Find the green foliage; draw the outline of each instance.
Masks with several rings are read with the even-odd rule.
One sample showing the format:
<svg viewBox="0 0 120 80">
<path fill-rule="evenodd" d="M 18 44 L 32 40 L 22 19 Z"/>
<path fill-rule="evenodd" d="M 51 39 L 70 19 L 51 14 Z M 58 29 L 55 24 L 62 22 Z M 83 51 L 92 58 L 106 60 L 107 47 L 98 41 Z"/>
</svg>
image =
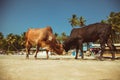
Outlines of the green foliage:
<svg viewBox="0 0 120 80">
<path fill-rule="evenodd" d="M 112 34 L 111 39 L 112 39 L 114 43 L 120 43 L 120 12 L 111 12 L 109 15 L 107 20 L 102 20 L 101 23 L 106 23 L 111 25 L 112 27 Z"/>
<path fill-rule="evenodd" d="M 105 20 L 101 20 L 101 23 L 107 23 L 107 21 Z"/>
<path fill-rule="evenodd" d="M 120 32 L 120 12 L 114 13 L 116 12 L 111 12 L 109 16 L 107 22 L 108 20 L 108 23 L 112 25 L 113 30 L 118 31 L 116 32 Z"/>
<path fill-rule="evenodd" d="M 86 20 L 81 16 L 79 19 L 74 13 L 72 16 L 72 17 L 69 22 L 70 22 L 72 27 L 77 27 L 75 26 L 84 27 L 85 25 Z"/>
<path fill-rule="evenodd" d="M 4 36 L 0 31 L 0 50 L 8 49 L 7 48 L 7 43 L 5 39 L 4 40 Z"/>
<path fill-rule="evenodd" d="M 72 17 L 69 22 L 70 22 L 72 27 L 78 26 L 78 22 L 79 24 L 77 16 L 74 14 L 73 13 Z"/>
<path fill-rule="evenodd" d="M 13 50 L 14 51 L 18 51 L 23 48 L 24 48 L 24 42 L 25 44 L 24 35 L 26 33 L 24 33 L 20 35 L 15 35 L 11 33 L 9 34 L 4 38 L 3 34 L 0 32 L 0 50 L 3 50 L 8 51 L 8 52 Z"/>
<path fill-rule="evenodd" d="M 63 43 L 63 41 L 67 39 L 68 36 L 67 36 L 65 32 L 62 32 L 61 35 L 58 35 L 56 32 L 55 35 L 58 42 Z"/>
<path fill-rule="evenodd" d="M 0 31 L 0 39 L 1 41 L 4 37 L 4 36 Z"/>
<path fill-rule="evenodd" d="M 79 26 L 84 27 L 85 25 L 86 20 L 81 16 L 79 20 Z"/>
</svg>

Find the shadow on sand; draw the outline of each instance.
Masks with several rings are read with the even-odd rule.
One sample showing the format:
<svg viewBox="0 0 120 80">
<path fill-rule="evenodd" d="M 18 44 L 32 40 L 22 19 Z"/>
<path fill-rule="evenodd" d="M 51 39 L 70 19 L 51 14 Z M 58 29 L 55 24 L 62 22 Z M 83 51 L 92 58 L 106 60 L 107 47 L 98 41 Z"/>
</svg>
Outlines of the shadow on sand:
<svg viewBox="0 0 120 80">
<path fill-rule="evenodd" d="M 102 60 L 100 60 L 96 58 L 88 58 L 90 57 L 82 59 L 80 57 L 77 59 L 73 58 L 75 57 L 70 58 L 72 57 L 50 57 L 49 59 L 45 58 L 38 58 L 34 60 L 93 60 L 100 61 Z M 103 57 L 103 60 L 102 61 L 111 60 L 113 59 L 110 57 Z M 120 60 L 120 57 L 117 57 L 113 60 Z"/>
</svg>

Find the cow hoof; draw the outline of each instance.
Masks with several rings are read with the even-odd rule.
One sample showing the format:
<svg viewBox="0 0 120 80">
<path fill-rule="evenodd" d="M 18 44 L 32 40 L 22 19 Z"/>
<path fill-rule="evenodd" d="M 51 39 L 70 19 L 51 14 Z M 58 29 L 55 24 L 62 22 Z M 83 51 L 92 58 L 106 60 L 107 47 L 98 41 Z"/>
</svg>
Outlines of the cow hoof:
<svg viewBox="0 0 120 80">
<path fill-rule="evenodd" d="M 77 57 L 74 58 L 77 59 Z"/>
<path fill-rule="evenodd" d="M 37 58 L 36 54 L 34 57 L 35 58 Z"/>
<path fill-rule="evenodd" d="M 116 58 L 111 58 L 112 61 L 116 60 L 114 59 Z"/>
<path fill-rule="evenodd" d="M 26 55 L 26 59 L 29 59 L 29 55 Z"/>
</svg>

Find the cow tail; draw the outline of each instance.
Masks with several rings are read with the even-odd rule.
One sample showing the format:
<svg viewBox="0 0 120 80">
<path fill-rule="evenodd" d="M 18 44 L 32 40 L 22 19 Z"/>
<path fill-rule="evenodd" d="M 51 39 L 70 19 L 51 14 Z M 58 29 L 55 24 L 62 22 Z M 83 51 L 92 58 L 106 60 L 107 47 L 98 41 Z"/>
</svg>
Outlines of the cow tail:
<svg viewBox="0 0 120 80">
<path fill-rule="evenodd" d="M 27 32 L 25 32 L 25 44 L 27 42 L 28 38 L 29 28 Z"/>
</svg>

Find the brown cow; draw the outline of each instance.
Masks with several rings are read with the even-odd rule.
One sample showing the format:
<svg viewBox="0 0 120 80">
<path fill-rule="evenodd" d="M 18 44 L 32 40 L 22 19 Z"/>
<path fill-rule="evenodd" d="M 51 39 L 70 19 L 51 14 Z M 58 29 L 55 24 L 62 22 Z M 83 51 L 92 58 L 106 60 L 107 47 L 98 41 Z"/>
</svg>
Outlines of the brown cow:
<svg viewBox="0 0 120 80">
<path fill-rule="evenodd" d="M 83 49 L 83 45 L 81 45 L 85 42 L 94 42 L 98 40 L 99 38 L 101 49 L 101 53 L 99 58 L 100 58 L 101 61 L 102 59 L 103 53 L 105 50 L 105 45 L 106 43 L 111 50 L 112 58 L 113 60 L 115 57 L 115 53 L 113 52 L 117 50 L 116 49 L 111 40 L 110 38 L 109 40 L 109 38 L 111 34 L 112 27 L 110 25 L 101 23 L 94 23 L 96 24 L 92 24 L 82 28 L 76 28 L 72 29 L 70 36 L 63 44 L 63 46 L 66 52 L 67 52 L 71 49 L 75 48 L 76 50 L 76 55 L 75 59 L 77 59 L 78 50 L 81 50 L 82 54 L 82 56 L 80 57 L 84 58 Z"/>
<path fill-rule="evenodd" d="M 37 48 L 36 46 L 36 51 L 35 58 L 37 58 L 37 54 L 39 50 L 40 46 L 41 48 L 45 48 L 46 49 L 47 59 L 49 58 L 48 53 L 48 51 L 51 51 L 56 53 L 60 55 L 61 53 L 62 55 L 63 50 L 62 45 L 57 43 L 55 36 L 54 37 L 53 32 L 51 28 L 52 27 L 47 26 L 49 27 L 41 28 L 39 28 L 29 29 L 26 33 L 25 37 L 26 41 L 26 49 L 27 55 L 26 53 L 26 58 L 29 58 L 30 48 L 34 45 L 35 46 L 36 44 Z"/>
</svg>

